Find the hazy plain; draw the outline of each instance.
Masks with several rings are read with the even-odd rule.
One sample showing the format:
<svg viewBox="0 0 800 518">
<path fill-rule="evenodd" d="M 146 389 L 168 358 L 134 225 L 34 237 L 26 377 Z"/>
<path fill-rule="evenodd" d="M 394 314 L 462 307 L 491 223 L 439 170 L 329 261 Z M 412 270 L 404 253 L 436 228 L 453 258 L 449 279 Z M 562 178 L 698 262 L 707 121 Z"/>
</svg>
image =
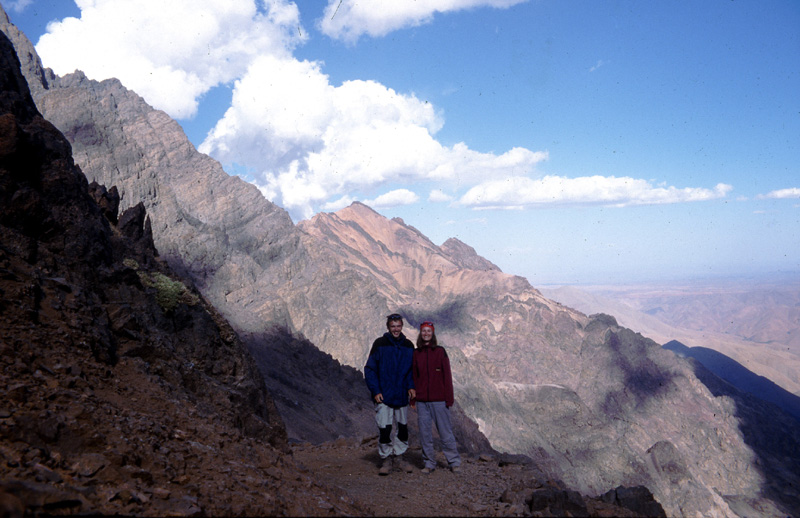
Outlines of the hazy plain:
<svg viewBox="0 0 800 518">
<path fill-rule="evenodd" d="M 537 287 L 545 296 L 588 314 L 605 313 L 615 316 L 620 325 L 636 331 L 660 344 L 676 339 L 689 347 L 707 347 L 729 356 L 752 371 L 768 378 L 790 392 L 800 396 L 800 274 L 781 274 L 773 276 L 741 278 L 709 278 L 667 283 L 612 285 L 544 286 Z"/>
</svg>

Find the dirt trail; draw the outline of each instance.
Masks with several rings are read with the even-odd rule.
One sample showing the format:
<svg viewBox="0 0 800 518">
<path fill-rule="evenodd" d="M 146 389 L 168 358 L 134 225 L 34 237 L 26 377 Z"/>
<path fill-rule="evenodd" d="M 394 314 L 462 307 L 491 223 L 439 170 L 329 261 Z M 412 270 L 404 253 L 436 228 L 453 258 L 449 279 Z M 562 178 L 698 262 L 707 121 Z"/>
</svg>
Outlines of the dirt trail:
<svg viewBox="0 0 800 518">
<path fill-rule="evenodd" d="M 396 470 L 387 476 L 378 476 L 379 459 L 376 440 L 372 439 L 363 443 L 342 440 L 317 446 L 305 445 L 294 447 L 294 458 L 317 479 L 343 490 L 360 505 L 380 516 L 459 516 L 496 514 L 489 509 L 489 503 L 497 504 L 497 510 L 511 511 L 511 504 L 500 505 L 500 496 L 512 480 L 522 477 L 523 467 L 518 465 L 499 468 L 497 464 L 475 459 L 464 459 L 461 473 L 452 473 L 447 467 L 444 458 L 439 459 L 440 467 L 430 474 L 423 474 L 420 470 L 423 465 L 420 449 L 412 447 L 406 455 L 415 469 L 411 474 Z M 502 513 L 513 516 L 517 513 Z M 518 515 L 523 516 L 521 507 Z"/>
<path fill-rule="evenodd" d="M 406 456 L 415 467 L 411 474 L 396 470 L 387 476 L 378 476 L 379 458 L 377 451 L 377 437 L 363 441 L 341 439 L 335 442 L 318 445 L 302 444 L 293 446 L 294 460 L 313 477 L 327 485 L 342 489 L 356 504 L 377 516 L 554 516 L 547 511 L 532 513 L 525 503 L 525 497 L 536 489 L 558 486 L 556 482 L 541 480 L 541 474 L 532 466 L 499 462 L 497 458 L 486 455 L 475 458 L 463 458 L 460 473 L 451 473 L 441 452 L 437 451 L 439 466 L 432 474 L 423 474 L 420 470 L 423 465 L 420 447 L 412 445 Z M 585 499 L 590 516 L 635 516 L 624 509 L 591 499 Z"/>
</svg>

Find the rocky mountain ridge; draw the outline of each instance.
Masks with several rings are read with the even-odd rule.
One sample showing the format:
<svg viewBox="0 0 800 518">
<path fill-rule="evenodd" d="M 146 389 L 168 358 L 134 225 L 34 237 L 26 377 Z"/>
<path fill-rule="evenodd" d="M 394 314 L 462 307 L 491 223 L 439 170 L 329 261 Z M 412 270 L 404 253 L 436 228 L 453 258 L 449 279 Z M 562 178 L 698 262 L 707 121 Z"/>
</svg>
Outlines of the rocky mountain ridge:
<svg viewBox="0 0 800 518">
<path fill-rule="evenodd" d="M 285 428 L 257 368 L 232 329 L 198 293 L 157 258 L 146 213 L 140 203 L 119 215 L 117 190 L 89 183 L 71 158 L 69 141 L 36 111 L 9 40 L 0 33 L 0 330 L 0 385 L 4 390 L 0 406 L 0 502 L 4 516 L 69 514 L 216 515 L 328 514 L 332 508 L 343 514 L 361 513 L 360 509 L 302 474 L 290 458 Z"/>
<path fill-rule="evenodd" d="M 380 333 L 384 315 L 400 309 L 413 325 L 429 317 L 437 322 L 437 332 L 451 355 L 457 382 L 457 401 L 497 449 L 530 455 L 544 472 L 592 496 L 619 485 L 647 485 L 670 516 L 718 515 L 769 515 L 797 503 L 797 459 L 789 449 L 776 451 L 753 439 L 753 429 L 741 426 L 741 411 L 766 424 L 770 414 L 723 391 L 713 393 L 697 374 L 697 368 L 600 314 L 590 317 L 545 298 L 522 278 L 503 274 L 455 243 L 439 247 L 402 221 L 388 220 L 359 204 L 294 227 L 284 212 L 260 197 L 254 187 L 226 175 L 214 161 L 195 152 L 175 123 L 114 81 L 94 82 L 73 74 L 34 87 L 37 105 L 70 138 L 77 160 L 89 177 L 107 185 L 118 185 L 123 205 L 143 203 L 152 220 L 153 239 L 162 255 L 175 270 L 194 280 L 203 295 L 225 316 L 254 352 L 271 347 L 262 337 L 276 327 L 295 341 L 307 340 L 343 365 L 360 369 L 372 338 Z M 298 387 L 279 410 L 289 412 L 289 400 L 308 405 L 295 415 L 323 415 L 305 387 Z M 347 415 L 364 415 L 356 393 L 335 402 Z M 336 433 L 337 425 L 323 431 L 320 419 L 310 418 L 295 433 Z M 797 434 L 788 428 L 781 437 L 782 445 L 798 445 Z M 42 81 L 35 67 L 25 73 L 30 81 Z M 324 402 L 325 389 L 316 388 Z"/>
</svg>

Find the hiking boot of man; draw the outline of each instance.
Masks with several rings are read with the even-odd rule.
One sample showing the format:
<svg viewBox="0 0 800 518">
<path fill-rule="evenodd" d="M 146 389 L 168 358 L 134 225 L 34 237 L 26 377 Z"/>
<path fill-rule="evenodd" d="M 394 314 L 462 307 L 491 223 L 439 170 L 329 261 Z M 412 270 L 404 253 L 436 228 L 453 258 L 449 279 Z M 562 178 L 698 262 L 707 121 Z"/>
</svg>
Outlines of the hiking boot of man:
<svg viewBox="0 0 800 518">
<path fill-rule="evenodd" d="M 384 476 L 389 475 L 392 469 L 393 465 L 393 457 L 390 456 L 383 459 L 381 466 L 379 469 L 379 475 Z"/>
<path fill-rule="evenodd" d="M 426 467 L 421 470 L 421 473 L 425 474 L 429 474 L 433 472 L 434 470 L 435 469 L 431 468 Z"/>
<path fill-rule="evenodd" d="M 457 473 L 461 472 L 461 470 L 460 466 L 453 466 L 452 465 L 451 470 L 453 473 Z"/>
<path fill-rule="evenodd" d="M 399 456 L 398 458 L 399 464 L 399 468 L 407 473 L 412 473 L 414 469 L 412 465 L 406 460 L 404 456 Z"/>
</svg>

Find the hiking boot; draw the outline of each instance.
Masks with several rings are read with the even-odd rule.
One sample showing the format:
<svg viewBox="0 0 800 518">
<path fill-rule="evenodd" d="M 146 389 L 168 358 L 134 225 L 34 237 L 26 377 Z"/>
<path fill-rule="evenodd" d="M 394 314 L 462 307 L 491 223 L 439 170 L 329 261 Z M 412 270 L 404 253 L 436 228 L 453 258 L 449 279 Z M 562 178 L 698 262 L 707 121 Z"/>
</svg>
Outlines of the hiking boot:
<svg viewBox="0 0 800 518">
<path fill-rule="evenodd" d="M 421 473 L 425 474 L 429 474 L 433 472 L 434 470 L 434 468 L 430 468 L 426 467 L 421 470 Z"/>
<path fill-rule="evenodd" d="M 399 456 L 398 458 L 399 464 L 399 468 L 407 473 L 412 473 L 414 469 L 412 465 L 407 461 L 406 460 L 404 456 Z"/>
<path fill-rule="evenodd" d="M 461 472 L 461 470 L 460 466 L 453 466 L 452 465 L 451 470 L 453 473 L 457 473 Z"/>
<path fill-rule="evenodd" d="M 384 458 L 378 472 L 382 476 L 389 475 L 393 467 L 393 457 L 389 456 Z"/>
</svg>

